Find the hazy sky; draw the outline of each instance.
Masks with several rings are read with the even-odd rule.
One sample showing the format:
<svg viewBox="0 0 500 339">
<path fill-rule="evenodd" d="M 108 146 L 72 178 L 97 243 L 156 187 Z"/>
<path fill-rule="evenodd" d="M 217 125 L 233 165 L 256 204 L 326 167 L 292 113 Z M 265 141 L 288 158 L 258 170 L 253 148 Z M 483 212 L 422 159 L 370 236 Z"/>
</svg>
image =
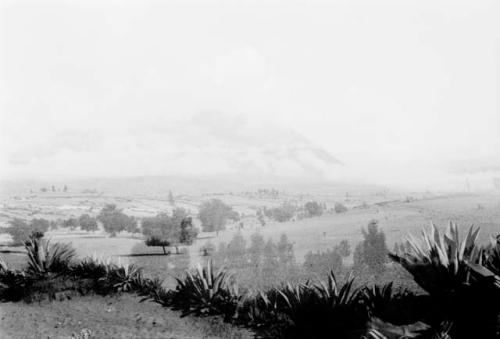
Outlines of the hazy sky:
<svg viewBox="0 0 500 339">
<path fill-rule="evenodd" d="M 203 173 L 205 168 L 217 169 L 205 152 L 204 137 L 187 125 L 205 112 L 223 112 L 223 116 L 237 117 L 252 125 L 250 143 L 264 136 L 269 144 L 275 126 L 284 131 L 294 130 L 344 163 L 349 176 L 379 183 L 418 184 L 447 180 L 447 171 L 500 168 L 499 54 L 500 16 L 498 1 L 399 1 L 289 1 L 233 2 L 153 1 L 45 2 L 3 1 L 1 18 L 2 97 L 0 159 L 1 177 L 10 178 L 169 174 L 180 172 L 188 166 L 190 173 Z M 174 155 L 180 149 L 192 155 L 182 166 L 171 166 L 165 154 Z M 226 137 L 227 144 L 217 144 L 224 151 L 232 151 L 231 139 Z"/>
</svg>

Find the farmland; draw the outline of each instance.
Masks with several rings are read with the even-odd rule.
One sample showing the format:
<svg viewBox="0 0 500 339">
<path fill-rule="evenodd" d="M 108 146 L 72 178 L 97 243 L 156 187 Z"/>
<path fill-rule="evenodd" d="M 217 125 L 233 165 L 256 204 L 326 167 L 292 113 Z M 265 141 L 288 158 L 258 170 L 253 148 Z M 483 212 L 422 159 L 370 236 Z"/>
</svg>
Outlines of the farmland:
<svg viewBox="0 0 500 339">
<path fill-rule="evenodd" d="M 237 222 L 229 222 L 226 228 L 218 234 L 201 232 L 193 245 L 184 247 L 189 255 L 188 264 L 193 265 L 201 260 L 200 250 L 208 241 L 217 246 L 221 242 L 229 242 L 236 232 L 240 232 L 247 239 L 256 231 L 266 238 L 278 240 L 281 234 L 286 234 L 293 244 L 296 261 L 301 262 L 308 250 L 324 251 L 346 238 L 353 246 L 362 239 L 361 228 L 366 226 L 371 220 L 377 220 L 380 228 L 386 235 L 388 248 L 392 248 L 393 244 L 400 241 L 409 233 L 415 233 L 432 222 L 443 227 L 450 221 L 455 221 L 464 229 L 473 224 L 481 228 L 480 241 L 486 241 L 489 235 L 500 230 L 500 196 L 495 194 L 459 194 L 447 195 L 387 193 L 374 192 L 355 195 L 342 192 L 335 194 L 296 194 L 280 192 L 278 196 L 271 197 L 253 192 L 241 192 L 176 196 L 175 208 L 182 207 L 195 217 L 194 224 L 200 228 L 200 223 L 196 218 L 198 207 L 202 202 L 214 197 L 222 200 L 239 212 L 241 219 Z M 174 207 L 167 202 L 167 195 L 145 196 L 118 196 L 101 193 L 69 192 L 42 193 L 4 197 L 0 210 L 0 225 L 6 227 L 11 218 L 42 218 L 53 220 L 77 217 L 85 212 L 95 216 L 104 205 L 113 203 L 120 207 L 126 214 L 140 218 L 152 216 L 161 211 L 171 211 Z M 125 261 L 136 258 L 130 254 L 138 255 L 142 251 L 150 254 L 159 253 L 158 249 L 143 247 L 143 235 L 123 233 L 111 238 L 101 229 L 95 232 L 84 232 L 80 230 L 55 229 L 47 232 L 47 236 L 55 241 L 72 243 L 81 257 L 90 255 L 115 258 Z M 264 227 L 256 219 L 256 208 L 278 206 L 285 201 L 301 204 L 312 200 L 326 203 L 327 209 L 321 216 L 301 219 L 295 218 L 286 222 L 278 222 L 267 219 Z M 3 253 L 14 262 L 22 249 L 9 247 L 9 236 L 3 233 L 0 237 Z M 336 213 L 331 209 L 335 202 L 341 202 L 349 209 L 344 213 Z M 165 261 L 165 257 L 150 256 L 151 260 Z M 141 263 L 149 258 L 143 256 Z"/>
</svg>

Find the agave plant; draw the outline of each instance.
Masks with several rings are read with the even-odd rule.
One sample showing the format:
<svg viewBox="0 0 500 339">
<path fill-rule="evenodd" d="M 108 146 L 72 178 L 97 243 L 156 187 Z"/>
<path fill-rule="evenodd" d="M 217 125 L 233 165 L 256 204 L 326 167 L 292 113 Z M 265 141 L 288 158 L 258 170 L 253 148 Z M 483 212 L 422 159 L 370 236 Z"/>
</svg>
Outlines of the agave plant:
<svg viewBox="0 0 500 339">
<path fill-rule="evenodd" d="M 223 315 L 227 320 L 235 315 L 236 309 L 242 297 L 239 292 L 238 287 L 231 275 L 223 268 L 220 269 L 216 272 L 214 272 L 212 261 L 210 259 L 204 267 L 198 266 L 194 272 L 186 271 L 185 277 L 181 278 L 177 278 L 177 285 L 171 296 L 169 303 L 175 309 L 182 310 L 184 316 L 190 314 L 203 315 Z"/>
<path fill-rule="evenodd" d="M 329 338 L 333 336 L 341 338 L 358 338 L 367 333 L 368 313 L 362 303 L 360 290 L 353 288 L 354 279 L 350 277 L 341 286 L 337 281 L 332 270 L 326 282 L 321 281 L 314 283 L 309 282 L 298 284 L 287 284 L 270 290 L 265 293 L 261 292 L 255 305 L 265 308 L 259 312 L 261 318 L 267 314 L 273 319 L 281 321 L 284 329 L 280 336 L 288 338 Z M 253 309 L 254 317 L 259 314 Z"/>
<path fill-rule="evenodd" d="M 425 316 L 426 312 L 430 306 L 430 298 L 426 295 L 419 295 L 405 288 L 394 288 L 392 282 L 384 285 L 374 285 L 370 287 L 364 287 L 362 290 L 363 294 L 362 297 L 371 317 L 379 318 L 384 321 L 389 322 L 395 325 L 405 325 L 414 323 L 420 320 Z"/>
<path fill-rule="evenodd" d="M 481 255 L 481 259 L 480 263 L 495 274 L 500 276 L 500 234 L 495 237 L 491 237 L 489 245 L 482 249 Z"/>
<path fill-rule="evenodd" d="M 467 282 L 468 274 L 468 262 L 475 263 L 479 261 L 481 251 L 476 242 L 479 233 L 479 229 L 474 229 L 474 225 L 470 227 L 466 236 L 463 240 L 460 239 L 457 225 L 451 222 L 445 234 L 441 234 L 435 225 L 431 223 L 431 228 L 429 231 L 423 230 L 421 242 L 416 240 L 410 236 L 408 240 L 408 251 L 403 254 L 389 253 L 390 258 L 399 263 L 414 277 L 415 282 L 431 295 L 440 295 L 447 294 L 456 290 L 462 284 Z"/>
<path fill-rule="evenodd" d="M 51 244 L 49 240 L 31 235 L 25 243 L 25 247 L 27 251 L 28 261 L 28 265 L 27 272 L 34 275 L 44 275 L 50 273 L 60 273 L 66 270 L 69 272 L 69 267 L 71 262 L 76 256 L 76 251 L 68 244 L 59 243 Z"/>
<path fill-rule="evenodd" d="M 8 267 L 7 263 L 3 260 L 4 259 L 0 257 L 0 272 L 8 271 L 9 270 Z"/>
<path fill-rule="evenodd" d="M 481 249 L 476 243 L 479 229 L 475 229 L 471 226 L 465 238 L 460 240 L 456 224 L 451 223 L 446 233 L 441 235 L 434 224 L 429 232 L 423 232 L 422 242 L 418 242 L 413 239 L 409 239 L 410 251 L 402 255 L 390 254 L 391 258 L 399 263 L 414 276 L 416 282 L 431 295 L 434 305 L 433 322 L 441 321 L 451 321 L 449 335 L 454 339 L 463 338 L 498 338 L 500 325 L 498 320 L 500 312 L 500 278 L 481 264 L 489 263 L 489 265 L 496 266 L 496 251 L 492 248 Z"/>
<path fill-rule="evenodd" d="M 142 269 L 132 264 L 127 265 L 116 265 L 115 267 L 111 268 L 108 274 L 107 279 L 113 286 L 117 292 L 128 292 L 132 290 L 137 282 L 137 278 L 139 280 L 142 274 Z"/>
</svg>

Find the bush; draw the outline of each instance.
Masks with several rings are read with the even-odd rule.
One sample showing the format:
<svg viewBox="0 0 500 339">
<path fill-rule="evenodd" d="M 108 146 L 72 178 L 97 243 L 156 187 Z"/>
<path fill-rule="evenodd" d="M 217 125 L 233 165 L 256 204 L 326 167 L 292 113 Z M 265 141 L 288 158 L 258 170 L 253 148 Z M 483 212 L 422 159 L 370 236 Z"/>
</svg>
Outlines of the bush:
<svg viewBox="0 0 500 339">
<path fill-rule="evenodd" d="M 72 248 L 70 244 L 65 244 L 59 243 L 51 244 L 49 240 L 44 239 L 35 234 L 34 234 L 25 242 L 25 247 L 27 252 L 28 260 L 27 272 L 32 275 L 46 275 L 52 273 L 59 273 L 68 271 L 72 260 L 76 257 L 76 251 Z"/>
<path fill-rule="evenodd" d="M 360 290 L 353 288 L 353 279 L 349 279 L 342 285 L 338 284 L 332 271 L 326 282 L 308 283 L 295 285 L 289 284 L 258 294 L 257 299 L 250 308 L 249 312 L 251 320 L 257 325 L 269 326 L 273 337 L 292 338 L 329 338 L 333 337 L 344 338 L 359 338 L 368 333 L 368 313 L 362 302 Z"/>
<path fill-rule="evenodd" d="M 170 296 L 169 305 L 175 309 L 183 311 L 183 315 L 194 314 L 199 316 L 218 315 L 222 315 L 225 319 L 229 320 L 235 315 L 237 307 L 242 297 L 238 291 L 238 287 L 229 273 L 223 269 L 214 272 L 212 261 L 209 260 L 204 267 L 199 266 L 194 272 L 187 271 L 184 277 L 177 279 L 177 286 Z"/>
<path fill-rule="evenodd" d="M 391 253 L 390 257 L 405 268 L 422 288 L 429 293 L 433 301 L 434 321 L 451 321 L 451 326 L 449 332 L 452 338 L 494 338 L 498 336 L 498 316 L 500 312 L 500 277 L 496 275 L 485 267 L 480 265 L 485 258 L 488 263 L 488 250 L 480 249 L 476 244 L 479 229 L 474 230 L 472 226 L 463 240 L 460 239 L 457 225 L 450 222 L 447 231 L 442 235 L 433 224 L 430 230 L 423 232 L 423 239 L 419 242 L 413 239 L 408 239 L 409 251 L 402 254 Z"/>
</svg>

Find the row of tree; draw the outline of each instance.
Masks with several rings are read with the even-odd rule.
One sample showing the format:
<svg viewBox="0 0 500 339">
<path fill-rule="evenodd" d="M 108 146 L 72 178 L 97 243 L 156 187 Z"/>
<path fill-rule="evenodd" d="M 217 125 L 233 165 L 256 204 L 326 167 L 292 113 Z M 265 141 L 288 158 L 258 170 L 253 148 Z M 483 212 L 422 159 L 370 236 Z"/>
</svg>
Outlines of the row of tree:
<svg viewBox="0 0 500 339">
<path fill-rule="evenodd" d="M 326 203 L 322 203 L 315 201 L 310 201 L 301 206 L 286 201 L 280 206 L 271 208 L 263 207 L 257 210 L 256 215 L 258 220 L 263 227 L 265 224 L 265 217 L 278 222 L 286 222 L 291 220 L 295 217 L 300 220 L 301 219 L 321 216 L 327 209 Z M 338 213 L 343 213 L 347 211 L 347 209 L 343 204 L 336 202 L 333 209 L 329 210 Z"/>
</svg>

